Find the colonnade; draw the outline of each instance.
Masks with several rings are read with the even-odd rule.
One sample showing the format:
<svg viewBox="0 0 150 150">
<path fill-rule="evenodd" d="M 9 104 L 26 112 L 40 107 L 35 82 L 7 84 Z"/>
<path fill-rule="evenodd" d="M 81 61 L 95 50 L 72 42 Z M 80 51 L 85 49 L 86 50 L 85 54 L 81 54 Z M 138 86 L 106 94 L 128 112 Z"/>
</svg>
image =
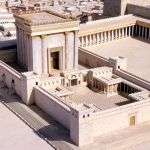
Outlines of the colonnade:
<svg viewBox="0 0 150 150">
<path fill-rule="evenodd" d="M 145 39 L 150 40 L 150 28 L 148 27 L 143 26 L 139 25 L 135 25 L 135 29 L 134 34 L 135 37 L 140 37 Z"/>
<path fill-rule="evenodd" d="M 18 63 L 25 67 L 26 68 L 30 71 L 32 70 L 37 71 L 37 72 L 46 74 L 51 72 L 51 70 L 49 70 L 50 66 L 49 58 L 47 58 L 47 51 L 48 47 L 51 43 L 50 44 L 49 38 L 51 35 L 47 34 L 36 36 L 32 36 L 22 29 L 23 28 L 17 27 L 17 55 Z M 64 35 L 64 45 L 60 46 L 61 48 L 62 46 L 60 57 L 60 69 L 64 70 L 65 69 L 69 69 L 78 68 L 78 29 L 77 31 L 75 30 L 76 31 L 71 31 L 63 32 L 60 34 Z M 72 43 L 70 43 L 70 38 L 72 41 Z M 72 46 L 71 44 L 73 43 L 74 45 Z M 53 48 L 58 48 L 57 46 Z M 69 56 L 72 55 L 72 58 Z M 71 50 L 69 49 L 72 48 Z M 72 54 L 73 52 L 73 56 Z M 70 64 L 71 62 L 71 66 Z"/>
<path fill-rule="evenodd" d="M 29 50 L 31 47 L 32 42 L 32 38 L 25 34 L 25 31 L 19 28 L 17 28 L 17 48 L 18 62 L 25 67 L 27 67 L 30 61 L 29 58 L 30 57 L 33 55 L 28 53 L 31 52 L 31 50 Z"/>
<path fill-rule="evenodd" d="M 92 88 L 94 88 L 99 91 L 106 94 L 107 95 L 109 95 L 114 94 L 118 92 L 117 90 L 118 88 L 118 84 L 114 84 L 110 85 L 104 84 L 98 80 L 94 78 L 93 79 L 93 83 Z"/>
<path fill-rule="evenodd" d="M 130 36 L 134 36 L 134 24 L 133 26 L 129 26 L 120 28 L 113 29 L 111 30 L 103 31 L 96 33 L 86 35 L 82 36 L 79 37 L 79 46 L 82 47 L 86 47 L 95 45 L 111 41 L 116 40 L 123 38 L 129 37 Z"/>
<path fill-rule="evenodd" d="M 130 94 L 135 93 L 141 91 L 139 90 L 124 83 L 121 83 L 119 86 L 119 91 L 122 93 Z"/>
</svg>

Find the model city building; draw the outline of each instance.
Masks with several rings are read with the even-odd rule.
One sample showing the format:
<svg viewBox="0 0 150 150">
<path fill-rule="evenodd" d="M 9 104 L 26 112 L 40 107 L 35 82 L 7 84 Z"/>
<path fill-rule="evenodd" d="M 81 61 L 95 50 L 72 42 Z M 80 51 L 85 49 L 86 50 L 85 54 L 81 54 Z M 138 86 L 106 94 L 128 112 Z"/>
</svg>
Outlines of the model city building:
<svg viewBox="0 0 150 150">
<path fill-rule="evenodd" d="M 15 69 L 2 61 L 0 63 L 0 75 L 2 80 L 1 87 L 5 86 L 9 87 L 9 94 L 17 94 L 25 104 L 30 105 L 34 103 L 44 111 L 55 119 L 69 130 L 72 142 L 79 146 L 93 143 L 95 137 L 120 129 L 129 127 L 150 120 L 149 109 L 150 111 L 150 82 L 144 77 L 140 77 L 127 70 L 131 63 L 130 58 L 122 56 L 116 55 L 109 57 L 109 53 L 114 50 L 110 47 L 110 52 L 108 52 L 106 57 L 102 56 L 98 53 L 103 50 L 108 51 L 109 49 L 104 49 L 107 44 L 118 44 L 127 39 L 130 43 L 144 41 L 142 44 L 147 46 L 141 48 L 144 49 L 149 48 L 146 44 L 150 39 L 150 20 L 142 17 L 131 15 L 133 14 L 94 21 L 93 21 L 80 25 L 78 20 L 71 16 L 67 16 L 49 10 L 45 11 L 23 12 L 14 15 L 17 34 L 17 62 Z M 21 65 L 26 72 L 23 72 L 17 69 L 17 65 Z M 124 49 L 125 45 L 118 49 Z M 138 65 L 136 69 L 142 69 Z M 147 55 L 144 59 L 149 59 Z M 8 54 L 9 59 L 11 58 Z"/>
</svg>

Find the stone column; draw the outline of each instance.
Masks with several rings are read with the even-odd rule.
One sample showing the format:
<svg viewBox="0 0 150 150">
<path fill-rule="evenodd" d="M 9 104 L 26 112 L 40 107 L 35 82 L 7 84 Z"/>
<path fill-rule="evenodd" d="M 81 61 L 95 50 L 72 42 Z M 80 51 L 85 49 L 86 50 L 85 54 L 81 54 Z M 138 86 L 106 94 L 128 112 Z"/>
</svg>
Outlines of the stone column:
<svg viewBox="0 0 150 150">
<path fill-rule="evenodd" d="M 118 29 L 119 33 L 119 40 L 121 37 L 121 29 L 120 28 Z"/>
<path fill-rule="evenodd" d="M 113 42 L 114 38 L 114 30 L 112 30 L 112 35 L 111 33 L 112 37 L 111 38 Z"/>
<path fill-rule="evenodd" d="M 97 44 L 99 44 L 100 38 L 99 37 L 99 33 L 97 33 Z"/>
<path fill-rule="evenodd" d="M 101 38 L 100 39 L 102 44 L 103 40 L 103 33 L 102 32 L 100 34 Z"/>
<path fill-rule="evenodd" d="M 89 36 L 89 46 L 93 45 L 92 44 L 91 33 Z"/>
<path fill-rule="evenodd" d="M 27 62 L 28 66 L 27 65 L 28 69 L 29 71 L 30 61 L 30 57 L 29 59 L 30 55 L 29 44 L 29 37 L 27 33 L 26 35 L 26 46 L 27 56 L 27 60 L 28 64 Z"/>
<path fill-rule="evenodd" d="M 110 41 L 110 31 L 108 31 L 108 41 Z"/>
<path fill-rule="evenodd" d="M 93 34 L 93 45 L 96 45 L 96 34 Z"/>
<path fill-rule="evenodd" d="M 106 42 L 106 30 L 104 33 L 104 42 Z"/>
<path fill-rule="evenodd" d="M 139 34 L 138 34 L 140 38 L 142 32 L 142 28 L 143 27 L 139 26 Z"/>
<path fill-rule="evenodd" d="M 79 37 L 79 44 L 78 42 L 80 48 L 81 47 L 82 47 L 81 41 L 81 37 Z"/>
<path fill-rule="evenodd" d="M 27 41 L 27 34 L 26 36 L 25 31 L 23 31 L 24 41 L 24 47 L 25 59 L 25 65 L 26 69 L 28 65 L 27 54 L 27 43 L 26 45 Z"/>
<path fill-rule="evenodd" d="M 65 68 L 68 69 L 69 69 L 69 42 L 68 38 L 69 32 L 65 32 Z M 82 48 L 83 46 L 83 36 L 82 38 Z"/>
<path fill-rule="evenodd" d="M 81 46 L 82 48 L 84 44 L 83 39 L 83 35 L 81 38 Z M 66 36 L 66 33 L 65 34 Z M 68 35 L 67 34 L 67 36 L 68 36 Z"/>
<path fill-rule="evenodd" d="M 137 31 L 138 27 L 139 26 L 135 25 L 135 36 L 138 36 L 139 33 L 137 33 L 138 31 L 138 29 Z"/>
<path fill-rule="evenodd" d="M 85 39 L 85 47 L 89 46 L 88 45 L 88 38 L 86 34 Z"/>
<path fill-rule="evenodd" d="M 148 28 L 145 27 L 145 38 L 147 39 Z"/>
<path fill-rule="evenodd" d="M 125 27 L 125 37 L 127 37 L 127 27 Z"/>
<path fill-rule="evenodd" d="M 131 35 L 133 38 L 134 34 L 134 26 L 132 26 L 132 31 Z"/>
<path fill-rule="evenodd" d="M 26 63 L 25 61 L 26 61 L 25 57 L 26 55 L 25 48 L 25 44 L 24 35 L 24 31 L 22 29 L 22 45 L 23 57 L 23 63 L 24 67 Z"/>
<path fill-rule="evenodd" d="M 76 30 L 74 33 L 74 43 L 75 41 L 74 46 L 74 68 L 77 69 L 78 69 L 78 32 L 80 31 Z M 86 37 L 87 37 L 87 36 L 86 35 Z"/>
<path fill-rule="evenodd" d="M 29 45 L 29 56 L 30 62 L 29 60 L 30 64 L 29 62 L 30 66 L 29 64 L 29 69 L 27 70 L 32 71 L 33 69 L 33 57 L 32 44 L 32 38 L 33 37 L 29 36 L 28 37 L 29 43 L 28 41 Z"/>
<path fill-rule="evenodd" d="M 117 40 L 117 35 L 118 37 L 117 33 L 117 29 L 115 29 L 115 40 Z"/>
<path fill-rule="evenodd" d="M 26 63 L 26 68 L 28 68 L 28 45 L 27 38 L 28 38 L 26 33 L 24 34 L 25 38 L 25 49 L 26 57 L 25 55 L 26 59 L 25 57 Z"/>
<path fill-rule="evenodd" d="M 20 63 L 20 41 L 19 38 L 20 40 L 19 35 L 19 29 L 20 28 L 16 27 L 16 31 L 17 41 L 17 62 Z"/>
<path fill-rule="evenodd" d="M 131 26 L 129 26 L 129 35 L 128 35 L 130 38 L 131 34 Z"/>
<path fill-rule="evenodd" d="M 142 38 L 144 38 L 144 27 L 142 27 Z"/>
<path fill-rule="evenodd" d="M 45 39 L 45 35 L 41 35 L 40 37 L 41 39 L 41 52 L 42 66 L 42 74 L 47 74 L 47 70 L 46 59 L 45 58 L 46 54 L 44 53 L 46 53 L 45 49 L 45 45 L 44 41 Z"/>
<path fill-rule="evenodd" d="M 24 64 L 24 56 L 23 43 L 24 43 L 23 40 L 23 33 L 21 29 L 20 28 L 20 33 L 21 37 L 20 35 L 21 43 L 21 58 L 22 62 L 21 60 L 23 66 Z"/>
<path fill-rule="evenodd" d="M 149 32 L 148 38 L 150 41 L 150 27 L 149 30 L 148 28 Z"/>
</svg>

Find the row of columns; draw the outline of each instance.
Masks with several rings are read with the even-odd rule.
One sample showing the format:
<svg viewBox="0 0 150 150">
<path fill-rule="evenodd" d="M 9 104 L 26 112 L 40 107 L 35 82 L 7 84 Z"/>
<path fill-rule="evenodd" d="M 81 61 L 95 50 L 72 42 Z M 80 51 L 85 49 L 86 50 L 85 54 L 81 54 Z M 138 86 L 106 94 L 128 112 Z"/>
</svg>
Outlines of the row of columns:
<svg viewBox="0 0 150 150">
<path fill-rule="evenodd" d="M 135 87 L 132 87 L 124 83 L 122 83 L 118 86 L 120 87 L 120 92 L 128 94 L 130 94 L 134 93 L 139 92 L 139 90 L 134 88 Z"/>
<path fill-rule="evenodd" d="M 48 44 L 47 46 L 48 41 L 47 40 L 49 39 L 45 38 L 49 35 L 43 35 L 32 37 L 31 36 L 31 35 L 26 34 L 25 31 L 18 27 L 17 28 L 17 51 L 18 63 L 27 68 L 28 68 L 29 71 L 34 69 L 33 66 L 33 55 L 36 56 L 36 54 L 33 54 L 33 50 L 35 46 L 33 45 L 36 44 L 36 40 L 41 43 L 41 51 L 42 69 L 42 73 L 48 73 L 48 71 L 47 66 L 48 68 L 47 62 L 46 64 L 47 59 L 45 59 L 45 55 L 47 58 L 47 52 Z M 62 54 L 62 70 L 69 69 L 78 68 L 78 31 L 76 31 L 72 32 L 64 32 L 65 39 L 65 43 Z M 70 39 L 70 33 L 72 34 L 73 33 L 74 43 L 74 47 L 70 46 L 74 49 L 70 50 L 69 48 L 70 48 L 69 44 L 70 45 L 69 41 Z M 69 68 L 70 64 L 70 61 L 73 61 L 73 68 Z M 73 57 L 71 60 L 70 56 L 73 52 Z M 35 52 L 37 51 L 35 50 L 34 50 Z M 34 62 L 37 63 L 39 62 Z M 70 52 L 71 50 L 71 54 Z M 39 47 L 38 48 L 39 50 Z M 38 54 L 38 51 L 37 52 Z"/>
<path fill-rule="evenodd" d="M 109 85 L 103 84 L 103 83 L 98 81 L 97 79 L 93 79 L 93 83 L 92 87 L 97 89 L 101 92 L 106 93 L 108 95 L 110 95 L 119 92 L 117 91 L 118 87 L 118 84 Z"/>
<path fill-rule="evenodd" d="M 25 31 L 17 27 L 17 55 L 18 63 L 27 68 L 28 68 L 29 71 L 33 70 L 32 69 L 32 64 L 33 66 L 31 59 L 32 61 L 32 37 L 26 34 Z"/>
<path fill-rule="evenodd" d="M 134 35 L 135 37 L 139 37 L 150 40 L 150 28 L 138 25 L 135 25 L 135 31 Z"/>
<path fill-rule="evenodd" d="M 107 31 L 99 32 L 100 33 L 91 34 L 79 37 L 79 46 L 82 47 L 86 47 L 99 44 L 104 43 L 110 41 L 116 40 L 127 37 L 132 36 L 134 36 L 134 26 L 127 26 L 129 27 L 125 27 L 111 30 Z"/>
</svg>

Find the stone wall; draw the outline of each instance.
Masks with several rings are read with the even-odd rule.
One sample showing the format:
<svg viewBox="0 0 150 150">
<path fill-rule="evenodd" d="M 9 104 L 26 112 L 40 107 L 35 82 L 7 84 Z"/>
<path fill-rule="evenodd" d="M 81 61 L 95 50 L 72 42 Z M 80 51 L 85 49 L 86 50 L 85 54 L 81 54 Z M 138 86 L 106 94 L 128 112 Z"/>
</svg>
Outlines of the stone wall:
<svg viewBox="0 0 150 150">
<path fill-rule="evenodd" d="M 128 3 L 127 8 L 126 14 L 132 14 L 146 18 L 150 19 L 150 8 L 143 6 L 133 4 L 129 4 Z"/>
<path fill-rule="evenodd" d="M 4 38 L 6 39 L 0 39 L 0 48 L 2 48 L 16 45 L 17 44 L 16 39 L 12 38 L 7 38 L 9 39 Z"/>
<path fill-rule="evenodd" d="M 93 132 L 94 136 L 97 136 L 111 132 L 115 130 L 116 130 L 129 127 L 130 125 L 130 116 L 135 115 L 136 117 L 136 123 L 134 124 L 144 123 L 142 122 L 148 121 L 150 120 L 150 116 L 148 114 L 150 107 L 150 102 L 149 100 L 145 100 L 145 101 L 142 102 L 142 101 L 131 104 L 126 105 L 111 109 L 103 111 L 98 114 L 94 116 L 94 120 L 92 124 L 93 124 Z"/>
<path fill-rule="evenodd" d="M 104 15 L 107 16 L 111 16 L 111 17 L 115 16 L 124 15 L 124 13 L 126 9 L 126 7 L 128 0 L 104 0 Z"/>
<path fill-rule="evenodd" d="M 129 72 L 124 70 L 115 70 L 115 74 L 125 79 L 138 85 L 148 90 L 150 90 L 150 82 L 144 79 Z"/>
<path fill-rule="evenodd" d="M 123 15 L 127 12 L 129 14 L 133 14 L 148 18 L 149 18 L 149 13 L 150 11 L 148 7 L 146 7 L 150 1 L 148 0 L 104 0 L 104 15 L 112 17 L 114 16 Z"/>
<path fill-rule="evenodd" d="M 34 89 L 35 91 L 35 102 L 37 106 L 38 106 L 45 112 L 54 118 L 59 122 L 65 127 L 68 129 L 70 129 L 70 108 L 64 104 L 56 97 L 55 97 L 43 89 L 39 87 L 36 86 Z"/>
<path fill-rule="evenodd" d="M 21 98 L 22 94 L 22 89 L 20 88 L 21 86 L 21 74 L 6 64 L 4 62 L 0 61 L 0 78 L 2 81 L 2 76 L 5 76 L 5 81 L 4 81 L 7 87 L 11 89 L 12 87 L 12 80 L 14 80 L 15 86 L 15 91 Z"/>
<path fill-rule="evenodd" d="M 84 49 L 79 47 L 79 63 L 88 67 L 93 68 L 104 66 L 109 66 L 109 61 L 105 58 L 95 54 Z"/>
<path fill-rule="evenodd" d="M 8 50 L 4 50 L 0 51 L 0 60 L 6 63 L 11 63 L 16 62 L 17 58 L 17 56 L 16 49 L 12 49 Z"/>
<path fill-rule="evenodd" d="M 94 138 L 107 133 L 117 130 L 129 127 L 131 126 L 130 118 L 131 116 L 135 116 L 135 124 L 144 123 L 142 122 L 149 121 L 150 119 L 149 113 L 150 107 L 150 100 L 148 99 L 149 100 L 138 101 L 140 102 L 133 103 L 126 105 L 121 106 L 116 108 L 113 108 L 108 110 L 98 111 L 95 113 L 89 111 L 89 113 L 87 110 L 87 116 L 85 113 L 82 118 L 80 116 L 80 119 L 75 119 L 78 120 L 79 125 L 75 124 L 72 128 L 73 131 L 69 131 L 72 132 L 77 130 L 81 131 L 79 132 L 79 136 L 78 138 L 82 139 L 80 143 L 78 143 L 78 145 L 82 145 L 92 143 Z M 86 139 L 86 143 L 85 141 L 84 139 Z M 75 139 L 78 137 L 74 138 Z M 88 136 L 88 140 L 87 138 Z"/>
</svg>

